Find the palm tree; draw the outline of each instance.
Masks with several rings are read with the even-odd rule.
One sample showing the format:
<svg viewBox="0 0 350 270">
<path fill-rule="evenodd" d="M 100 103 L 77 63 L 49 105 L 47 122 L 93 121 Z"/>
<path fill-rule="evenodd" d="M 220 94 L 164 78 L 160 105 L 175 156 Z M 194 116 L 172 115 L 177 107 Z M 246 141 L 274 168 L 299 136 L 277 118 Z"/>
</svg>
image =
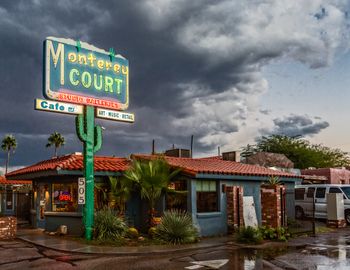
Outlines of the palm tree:
<svg viewBox="0 0 350 270">
<path fill-rule="evenodd" d="M 149 204 L 150 212 L 150 224 L 152 225 L 153 220 L 155 212 L 155 205 L 157 201 L 160 197 L 163 191 L 167 191 L 168 185 L 173 177 L 181 171 L 178 169 L 171 172 L 170 167 L 167 162 L 163 159 L 156 159 L 154 160 L 144 161 L 134 160 L 130 168 L 125 172 L 124 176 L 129 179 L 137 183 L 140 189 L 141 198 L 148 200 Z"/>
<path fill-rule="evenodd" d="M 49 147 L 54 146 L 54 156 L 57 157 L 57 149 L 65 144 L 65 140 L 63 136 L 59 133 L 57 132 L 53 132 L 48 139 L 48 144 L 47 142 L 46 147 Z"/>
<path fill-rule="evenodd" d="M 7 154 L 5 174 L 7 174 L 9 163 L 11 149 L 13 153 L 17 146 L 17 142 L 14 136 L 12 135 L 7 135 L 3 138 L 1 147 L 5 152 L 6 150 Z"/>
<path fill-rule="evenodd" d="M 110 176 L 108 179 L 108 187 L 103 183 L 96 183 L 95 185 L 96 189 L 102 192 L 103 200 L 104 202 L 108 202 L 110 208 L 115 208 L 118 212 L 120 216 L 124 216 L 125 212 L 125 205 L 127 201 L 130 196 L 131 191 L 133 182 L 127 178 L 123 177 L 114 177 Z"/>
</svg>

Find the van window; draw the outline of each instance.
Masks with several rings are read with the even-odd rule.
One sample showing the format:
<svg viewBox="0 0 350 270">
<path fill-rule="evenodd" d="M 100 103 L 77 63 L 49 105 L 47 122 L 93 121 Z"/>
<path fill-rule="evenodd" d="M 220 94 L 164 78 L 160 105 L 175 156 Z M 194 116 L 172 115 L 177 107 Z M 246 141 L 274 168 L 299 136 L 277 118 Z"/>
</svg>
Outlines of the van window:
<svg viewBox="0 0 350 270">
<path fill-rule="evenodd" d="M 326 188 L 322 187 L 323 188 L 317 188 L 316 192 L 316 196 L 314 197 L 319 198 L 325 198 Z"/>
<path fill-rule="evenodd" d="M 305 188 L 296 188 L 295 191 L 295 200 L 304 200 Z"/>
<path fill-rule="evenodd" d="M 313 187 L 310 188 L 309 186 L 307 193 L 307 198 L 313 198 L 314 196 L 315 188 Z"/>
<path fill-rule="evenodd" d="M 350 199 L 350 187 L 349 186 L 347 187 L 341 187 L 341 188 L 346 195 L 348 199 L 349 197 Z"/>
<path fill-rule="evenodd" d="M 330 187 L 329 189 L 329 193 L 342 193 L 340 189 L 336 187 Z"/>
</svg>

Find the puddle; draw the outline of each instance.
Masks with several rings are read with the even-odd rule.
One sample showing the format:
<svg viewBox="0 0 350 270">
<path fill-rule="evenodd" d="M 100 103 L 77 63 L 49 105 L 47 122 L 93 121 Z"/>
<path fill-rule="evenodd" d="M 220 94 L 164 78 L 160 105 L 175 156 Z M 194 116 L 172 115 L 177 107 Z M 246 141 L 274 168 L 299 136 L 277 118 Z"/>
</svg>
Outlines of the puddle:
<svg viewBox="0 0 350 270">
<path fill-rule="evenodd" d="M 284 254 L 288 251 L 286 247 L 282 248 L 268 248 L 263 250 L 247 249 L 243 248 L 239 249 L 235 248 L 225 247 L 209 251 L 196 252 L 190 255 L 187 254 L 186 257 L 181 257 L 173 258 L 171 261 L 175 263 L 181 262 L 182 263 L 187 263 L 184 267 L 189 266 L 191 261 L 198 261 L 218 259 L 229 259 L 228 263 L 219 268 L 222 270 L 231 269 L 229 270 L 242 269 L 248 270 L 259 269 L 271 269 L 264 266 L 270 266 L 268 261 L 276 257 Z M 204 270 L 209 268 L 203 268 Z"/>
</svg>

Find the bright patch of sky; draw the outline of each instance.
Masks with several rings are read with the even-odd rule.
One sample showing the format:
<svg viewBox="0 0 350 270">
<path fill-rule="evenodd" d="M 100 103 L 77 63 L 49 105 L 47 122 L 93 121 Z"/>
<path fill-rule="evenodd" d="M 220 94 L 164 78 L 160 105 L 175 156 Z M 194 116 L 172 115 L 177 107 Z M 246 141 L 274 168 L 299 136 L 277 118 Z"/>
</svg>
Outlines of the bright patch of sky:
<svg viewBox="0 0 350 270">
<path fill-rule="evenodd" d="M 298 114 L 304 114 L 318 117 L 330 123 L 330 127 L 311 137 L 306 138 L 315 143 L 322 143 L 328 146 L 337 147 L 350 152 L 350 127 L 349 123 L 350 109 L 350 53 L 336 56 L 331 66 L 315 69 L 311 69 L 303 64 L 282 59 L 268 65 L 263 68 L 263 76 L 268 80 L 269 86 L 269 90 L 261 98 L 261 107 L 270 111 L 271 116 L 277 117 L 291 113 Z"/>
</svg>

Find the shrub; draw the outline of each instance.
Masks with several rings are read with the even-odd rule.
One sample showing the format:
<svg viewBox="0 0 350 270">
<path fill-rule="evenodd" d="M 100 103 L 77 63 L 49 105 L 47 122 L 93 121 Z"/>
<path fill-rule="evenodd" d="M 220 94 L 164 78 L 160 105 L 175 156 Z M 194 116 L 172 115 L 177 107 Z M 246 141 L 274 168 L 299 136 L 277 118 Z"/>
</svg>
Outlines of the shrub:
<svg viewBox="0 0 350 270">
<path fill-rule="evenodd" d="M 270 240 L 287 241 L 287 240 L 290 236 L 287 229 L 283 227 L 276 228 L 266 227 L 264 226 L 259 228 L 260 232 L 263 238 L 263 239 Z"/>
<path fill-rule="evenodd" d="M 157 228 L 155 227 L 150 227 L 148 231 L 148 234 L 150 238 L 154 238 L 156 234 Z"/>
<path fill-rule="evenodd" d="M 105 208 L 96 212 L 95 217 L 95 221 L 94 232 L 96 240 L 107 241 L 111 241 L 119 239 L 124 236 L 127 230 L 127 227 L 125 223 L 121 218 L 116 215 L 116 212 L 108 208 Z"/>
<path fill-rule="evenodd" d="M 138 238 L 139 234 L 138 230 L 136 228 L 132 227 L 128 229 L 127 232 L 127 236 L 130 238 L 134 239 Z"/>
<path fill-rule="evenodd" d="M 249 226 L 247 227 L 241 228 L 238 232 L 236 237 L 237 241 L 241 243 L 256 244 L 262 242 L 263 238 L 259 230 Z"/>
<path fill-rule="evenodd" d="M 193 225 L 191 216 L 184 212 L 175 210 L 165 212 L 161 220 L 161 222 L 156 228 L 155 237 L 160 240 L 169 243 L 173 244 L 177 244 L 192 243 L 198 241 L 198 231 Z"/>
<path fill-rule="evenodd" d="M 273 185 L 277 185 L 281 184 L 280 179 L 278 176 L 270 176 L 269 178 L 268 176 L 267 182 L 264 184 Z"/>
</svg>

